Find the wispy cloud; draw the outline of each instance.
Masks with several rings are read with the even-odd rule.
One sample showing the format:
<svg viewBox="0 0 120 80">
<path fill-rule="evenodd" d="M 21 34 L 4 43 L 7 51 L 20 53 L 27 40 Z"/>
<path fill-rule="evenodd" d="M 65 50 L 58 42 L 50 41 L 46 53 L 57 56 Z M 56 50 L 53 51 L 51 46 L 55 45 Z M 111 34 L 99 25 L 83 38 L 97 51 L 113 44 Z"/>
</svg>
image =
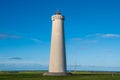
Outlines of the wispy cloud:
<svg viewBox="0 0 120 80">
<path fill-rule="evenodd" d="M 120 38 L 120 34 L 106 33 L 108 34 L 99 33 L 95 33 L 97 34 L 91 34 L 84 36 L 86 37 L 80 38 L 79 37 L 70 39 L 70 42 L 77 42 L 75 41 L 79 42 L 78 41 L 83 44 L 94 43 L 98 42 L 99 39 L 106 38 Z"/>
<path fill-rule="evenodd" d="M 72 38 L 71 41 L 79 41 L 83 39 L 80 38 Z"/>
<path fill-rule="evenodd" d="M 106 33 L 108 34 L 96 33 L 98 34 L 93 34 L 85 36 L 88 38 L 120 38 L 120 34 Z"/>
<path fill-rule="evenodd" d="M 96 43 L 98 41 L 96 40 L 84 40 L 79 43 L 82 43 L 86 44 L 89 43 Z"/>
<path fill-rule="evenodd" d="M 22 38 L 21 37 L 16 35 L 12 35 L 8 37 L 16 39 Z"/>
<path fill-rule="evenodd" d="M 42 43 L 42 41 L 40 39 L 34 38 L 29 39 L 31 40 L 38 43 Z"/>
<path fill-rule="evenodd" d="M 28 35 L 30 36 L 24 36 L 14 35 L 13 33 L 13 35 L 5 33 L 0 33 L 0 40 L 11 39 L 21 39 L 31 41 L 37 43 L 42 43 L 44 42 L 40 40 L 40 39 L 33 36 Z"/>
<path fill-rule="evenodd" d="M 78 42 L 83 44 L 92 43 L 96 43 L 98 41 L 94 39 L 82 38 L 84 39 L 80 38 L 73 38 L 69 41 L 72 42 Z"/>
<path fill-rule="evenodd" d="M 119 34 L 104 34 L 102 35 L 101 36 L 101 37 L 108 38 L 119 38 L 120 36 Z"/>
<path fill-rule="evenodd" d="M 83 46 L 78 49 L 82 50 L 87 50 L 89 48 L 87 46 Z"/>
<path fill-rule="evenodd" d="M 13 35 L 1 33 L 0 35 L 0 39 L 7 39 L 12 38 L 13 39 L 17 39 L 21 38 L 21 37 L 17 35 Z"/>
<path fill-rule="evenodd" d="M 8 59 L 12 60 L 22 60 L 22 58 L 20 57 L 12 57 Z"/>
<path fill-rule="evenodd" d="M 0 39 L 8 38 L 6 37 L 9 35 L 5 34 L 0 34 Z"/>
</svg>

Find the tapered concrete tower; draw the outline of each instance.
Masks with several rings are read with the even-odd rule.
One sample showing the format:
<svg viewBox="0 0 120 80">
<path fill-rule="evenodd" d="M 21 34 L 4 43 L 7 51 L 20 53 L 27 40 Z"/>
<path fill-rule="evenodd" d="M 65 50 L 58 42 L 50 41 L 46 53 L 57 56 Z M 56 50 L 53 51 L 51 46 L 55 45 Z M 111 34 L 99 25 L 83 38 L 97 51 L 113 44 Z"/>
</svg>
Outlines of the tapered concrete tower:
<svg viewBox="0 0 120 80">
<path fill-rule="evenodd" d="M 69 73 L 67 73 L 66 66 L 66 54 L 65 45 L 64 30 L 64 16 L 62 15 L 61 14 L 58 10 L 56 13 L 56 14 L 51 17 L 52 19 L 52 30 L 51 45 L 50 57 L 49 72 L 44 74 L 44 75 L 55 76 L 66 76 L 71 74 Z"/>
</svg>

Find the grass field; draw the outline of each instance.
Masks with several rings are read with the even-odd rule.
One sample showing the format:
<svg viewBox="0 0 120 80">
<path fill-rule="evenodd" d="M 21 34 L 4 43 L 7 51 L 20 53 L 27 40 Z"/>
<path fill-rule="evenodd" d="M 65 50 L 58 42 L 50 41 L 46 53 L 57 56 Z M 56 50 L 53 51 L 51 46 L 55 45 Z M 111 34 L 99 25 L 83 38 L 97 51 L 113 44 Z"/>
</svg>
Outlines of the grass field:
<svg viewBox="0 0 120 80">
<path fill-rule="evenodd" d="M 0 80 L 120 80 L 120 73 L 117 73 L 113 72 L 115 73 L 111 72 L 73 72 L 73 75 L 71 76 L 42 76 L 43 72 L 37 71 L 30 71 L 26 72 L 28 71 L 25 71 L 21 72 L 23 71 L 19 72 L 5 72 L 1 71 L 0 74 Z"/>
</svg>

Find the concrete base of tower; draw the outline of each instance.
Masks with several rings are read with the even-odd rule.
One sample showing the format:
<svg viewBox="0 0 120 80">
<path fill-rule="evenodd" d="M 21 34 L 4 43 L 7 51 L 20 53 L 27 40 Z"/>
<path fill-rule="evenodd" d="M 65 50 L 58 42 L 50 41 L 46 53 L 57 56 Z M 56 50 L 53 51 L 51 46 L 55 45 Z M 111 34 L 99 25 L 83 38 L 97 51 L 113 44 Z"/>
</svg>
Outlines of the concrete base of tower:
<svg viewBox="0 0 120 80">
<path fill-rule="evenodd" d="M 47 72 L 42 75 L 44 76 L 71 76 L 72 74 L 72 73 L 60 72 Z"/>
</svg>

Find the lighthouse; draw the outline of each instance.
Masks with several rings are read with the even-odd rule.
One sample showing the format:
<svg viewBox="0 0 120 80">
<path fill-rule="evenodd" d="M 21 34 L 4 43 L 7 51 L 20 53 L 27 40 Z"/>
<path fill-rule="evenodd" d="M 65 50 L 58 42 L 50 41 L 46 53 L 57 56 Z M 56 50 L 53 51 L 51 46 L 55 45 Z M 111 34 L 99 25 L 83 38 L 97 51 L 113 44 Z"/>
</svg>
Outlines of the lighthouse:
<svg viewBox="0 0 120 80">
<path fill-rule="evenodd" d="M 44 74 L 44 75 L 53 76 L 66 76 L 71 74 L 69 73 L 67 73 L 66 59 L 66 55 L 65 42 L 64 27 L 64 23 L 65 17 L 58 11 L 51 17 L 52 21 L 52 31 L 51 40 L 50 55 L 50 61 L 49 68 L 49 72 L 45 73 Z"/>
</svg>

